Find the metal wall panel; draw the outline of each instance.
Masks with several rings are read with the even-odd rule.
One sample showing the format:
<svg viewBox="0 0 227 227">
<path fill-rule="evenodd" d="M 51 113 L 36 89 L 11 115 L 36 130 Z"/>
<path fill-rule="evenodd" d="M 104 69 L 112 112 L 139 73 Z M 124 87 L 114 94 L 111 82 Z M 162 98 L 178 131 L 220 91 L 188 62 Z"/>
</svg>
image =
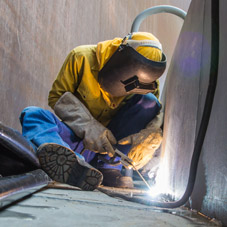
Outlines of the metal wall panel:
<svg viewBox="0 0 227 227">
<path fill-rule="evenodd" d="M 177 44 L 167 77 L 168 77 L 166 112 L 165 118 L 163 152 L 164 159 L 167 164 L 169 172 L 169 180 L 168 185 L 175 194 L 176 199 L 179 199 L 184 193 L 187 183 L 192 153 L 200 124 L 203 111 L 210 73 L 211 41 L 211 1 L 207 0 L 198 1 L 194 0 L 191 5 Z M 227 180 L 226 176 L 227 170 L 227 111 L 226 92 L 227 80 L 226 73 L 227 67 L 226 63 L 227 51 L 226 45 L 227 35 L 227 29 L 225 24 L 227 5 L 226 1 L 220 0 L 220 53 L 218 81 L 211 115 L 200 159 L 197 175 L 196 182 L 192 196 L 188 205 L 202 212 L 206 215 L 221 220 L 223 224 L 227 225 Z"/>
<path fill-rule="evenodd" d="M 226 19 L 227 5 L 226 1 L 222 0 L 220 2 L 220 40 L 218 78 L 212 111 L 210 120 L 203 147 L 201 161 L 201 170 L 198 174 L 198 180 L 192 198 L 192 204 L 194 207 L 199 209 L 201 205 L 201 211 L 209 216 L 219 218 L 227 226 L 227 152 L 227 103 L 226 99 L 227 95 L 227 79 L 226 75 L 227 67 L 226 63 L 227 53 L 227 49 L 226 45 L 227 35 Z M 210 2 L 206 1 L 207 12 L 209 12 Z M 203 177 L 204 186 L 201 187 L 200 180 Z M 204 77 L 203 73 L 202 77 Z"/>
</svg>

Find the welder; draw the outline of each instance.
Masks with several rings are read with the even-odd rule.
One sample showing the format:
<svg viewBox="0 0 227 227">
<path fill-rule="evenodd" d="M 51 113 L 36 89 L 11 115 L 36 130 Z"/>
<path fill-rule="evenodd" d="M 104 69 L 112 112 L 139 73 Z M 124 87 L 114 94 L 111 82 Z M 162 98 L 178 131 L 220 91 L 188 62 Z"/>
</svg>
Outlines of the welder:
<svg viewBox="0 0 227 227">
<path fill-rule="evenodd" d="M 28 107 L 23 110 L 20 117 L 23 135 L 30 141 L 36 150 L 42 168 L 53 180 L 79 187 L 84 190 L 93 190 L 101 184 L 112 187 L 133 188 L 133 182 L 131 177 L 122 175 L 122 165 L 112 165 L 102 159 L 109 160 L 115 155 L 115 149 L 119 150 L 131 159 L 138 170 L 147 164 L 161 144 L 162 138 L 161 122 L 163 117 L 160 113 L 161 107 L 159 100 L 159 83 L 158 79 L 164 72 L 166 65 L 166 59 L 159 41 L 153 34 L 145 32 L 136 32 L 121 38 L 100 42 L 96 45 L 88 45 L 78 46 L 69 53 L 49 93 L 48 104 L 54 110 L 55 114 L 48 110 L 33 106 Z M 116 156 L 115 161 L 121 158 Z"/>
</svg>

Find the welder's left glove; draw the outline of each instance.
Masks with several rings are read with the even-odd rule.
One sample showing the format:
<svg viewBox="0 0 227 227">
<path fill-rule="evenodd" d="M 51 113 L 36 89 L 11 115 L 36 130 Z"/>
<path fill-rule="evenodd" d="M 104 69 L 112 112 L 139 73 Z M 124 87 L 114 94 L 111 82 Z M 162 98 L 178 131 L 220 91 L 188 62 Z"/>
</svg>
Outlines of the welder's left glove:
<svg viewBox="0 0 227 227">
<path fill-rule="evenodd" d="M 67 125 L 71 128 L 71 129 L 79 138 L 83 139 L 83 142 L 85 149 L 88 149 L 97 153 L 104 154 L 108 153 L 109 157 L 113 157 L 115 153 L 113 146 L 117 142 L 111 131 L 105 127 L 98 121 L 95 119 L 87 108 L 75 95 L 70 92 L 65 92 L 60 98 L 57 102 L 54 107 L 55 114 Z"/>
<path fill-rule="evenodd" d="M 155 152 L 159 147 L 161 145 L 162 139 L 162 131 L 161 127 L 163 123 L 163 113 L 159 113 L 146 127 L 146 128 L 135 134 L 133 134 L 120 140 L 118 143 L 122 145 L 131 144 L 131 149 L 128 154 L 128 157 L 133 160 L 133 163 L 136 168 L 139 169 L 145 166 L 153 156 Z"/>
</svg>

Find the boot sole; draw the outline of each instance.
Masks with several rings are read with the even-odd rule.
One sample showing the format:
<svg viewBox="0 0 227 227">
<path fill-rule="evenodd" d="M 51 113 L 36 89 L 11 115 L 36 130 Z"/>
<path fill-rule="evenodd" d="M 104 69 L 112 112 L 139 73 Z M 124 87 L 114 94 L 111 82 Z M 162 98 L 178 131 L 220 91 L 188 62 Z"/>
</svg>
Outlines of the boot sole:
<svg viewBox="0 0 227 227">
<path fill-rule="evenodd" d="M 91 191 L 98 187 L 102 182 L 103 177 L 101 172 L 94 168 L 83 160 L 78 158 L 71 150 L 63 146 L 57 144 L 53 144 L 45 144 L 39 147 L 37 153 L 42 169 L 49 175 L 49 177 L 58 182 L 64 183 L 81 188 L 83 190 Z"/>
</svg>

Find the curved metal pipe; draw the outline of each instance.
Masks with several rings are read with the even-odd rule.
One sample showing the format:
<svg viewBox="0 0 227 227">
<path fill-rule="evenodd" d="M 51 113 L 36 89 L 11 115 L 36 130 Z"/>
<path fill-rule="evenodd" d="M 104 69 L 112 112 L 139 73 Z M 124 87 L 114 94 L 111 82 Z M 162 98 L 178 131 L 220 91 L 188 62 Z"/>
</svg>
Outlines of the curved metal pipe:
<svg viewBox="0 0 227 227">
<path fill-rule="evenodd" d="M 148 16 L 155 14 L 162 13 L 170 13 L 175 15 L 178 16 L 184 20 L 186 16 L 187 13 L 183 10 L 179 8 L 171 6 L 165 5 L 159 5 L 161 6 L 157 6 L 149 8 L 143 11 L 139 14 L 137 16 L 134 20 L 131 29 L 131 33 L 134 32 L 138 32 L 140 25 L 144 19 Z"/>
<path fill-rule="evenodd" d="M 0 178 L 0 209 L 4 208 L 4 207 L 21 199 L 31 194 L 48 185 L 48 184 L 51 180 L 46 173 L 42 170 L 41 169 L 37 169 L 37 170 L 29 172 L 24 174 L 5 177 Z"/>
</svg>

